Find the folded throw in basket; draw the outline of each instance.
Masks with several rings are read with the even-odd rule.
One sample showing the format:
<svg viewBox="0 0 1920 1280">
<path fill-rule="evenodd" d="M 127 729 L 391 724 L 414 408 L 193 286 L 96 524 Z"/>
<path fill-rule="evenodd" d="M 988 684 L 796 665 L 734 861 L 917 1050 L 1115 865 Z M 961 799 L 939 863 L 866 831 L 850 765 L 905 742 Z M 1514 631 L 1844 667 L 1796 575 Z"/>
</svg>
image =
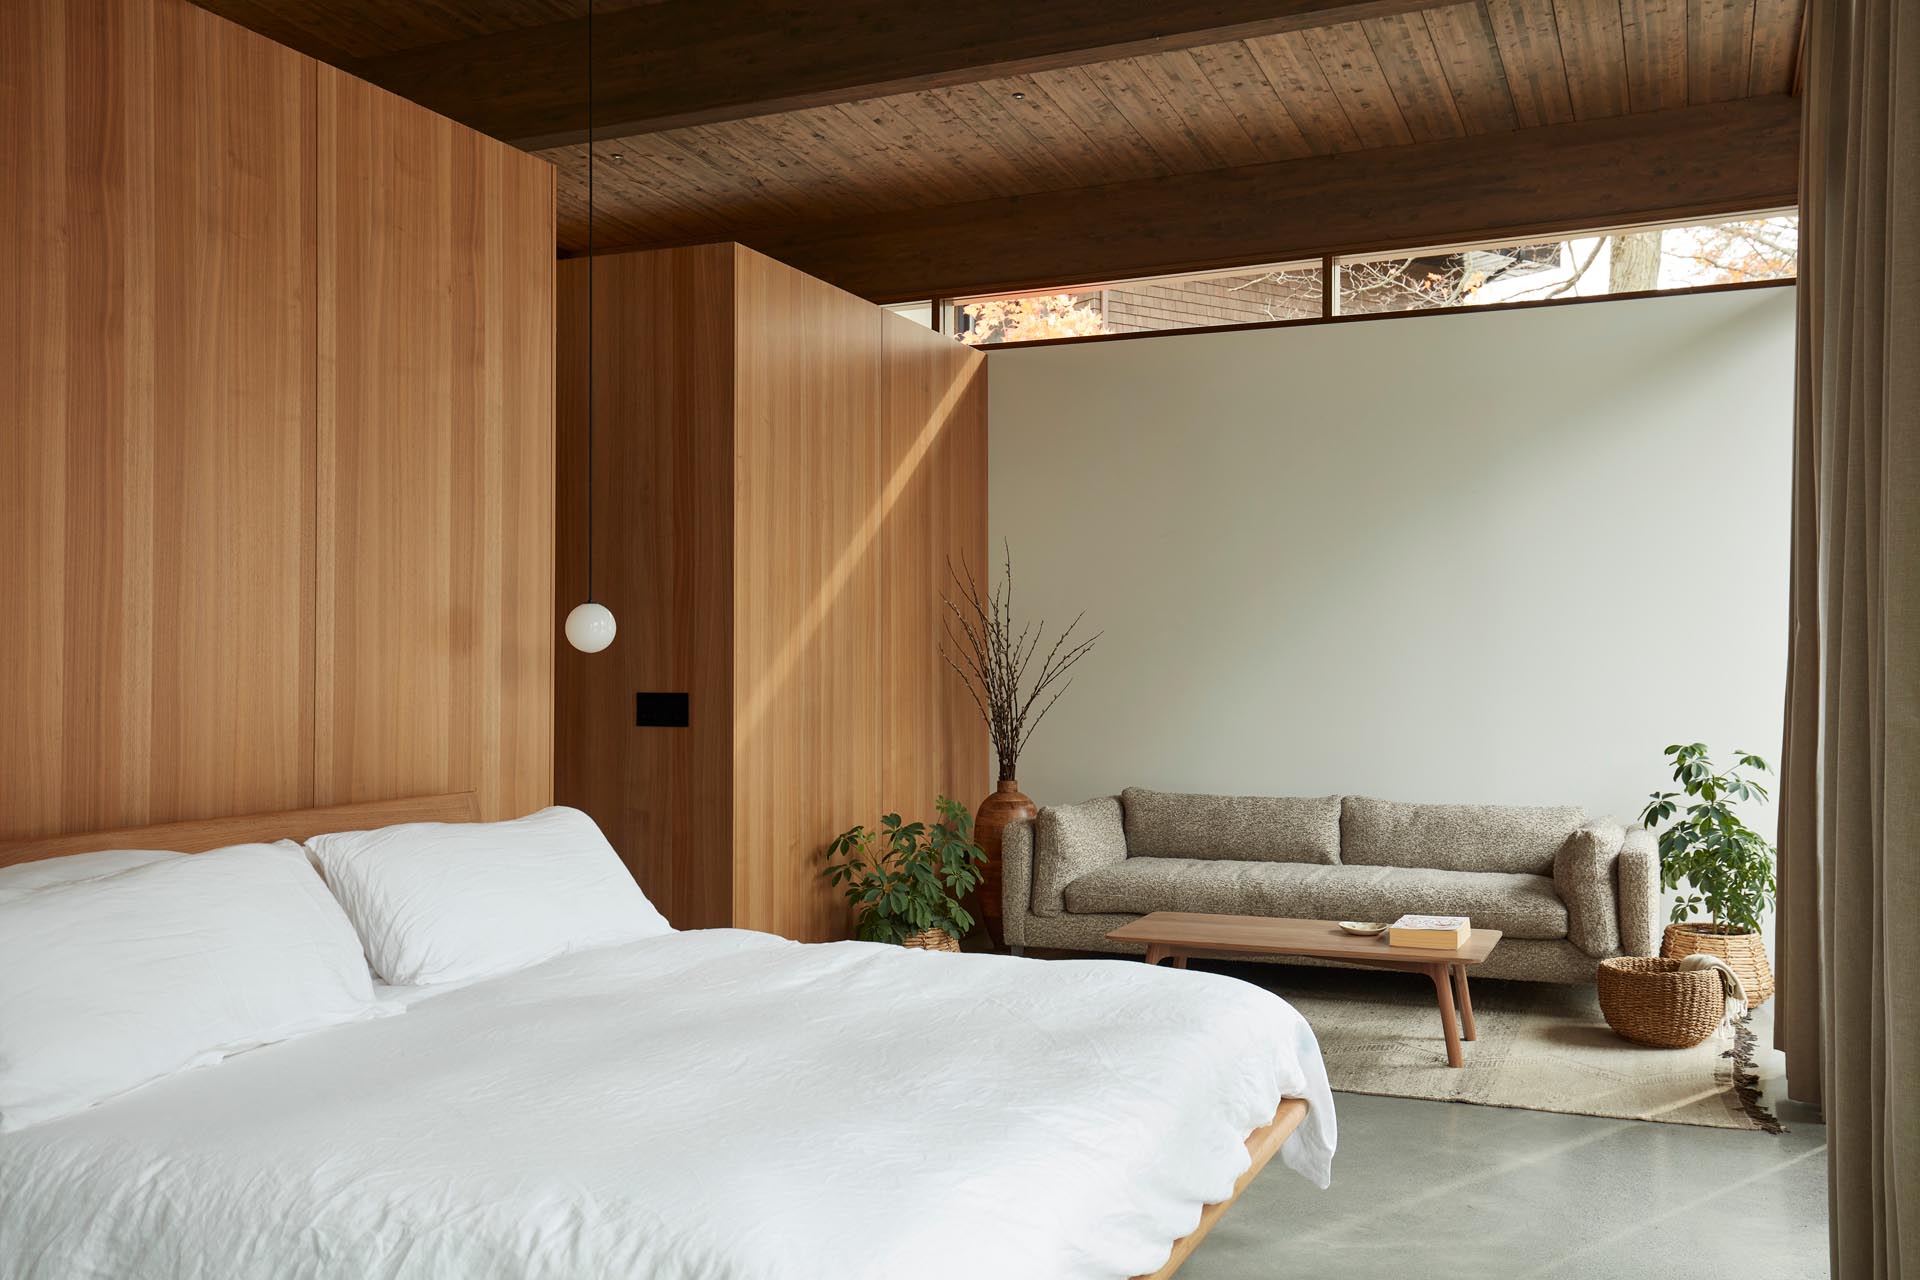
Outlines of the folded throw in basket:
<svg viewBox="0 0 1920 1280">
<path fill-rule="evenodd" d="M 1748 1008 L 1746 991 L 1741 978 L 1722 957 L 1699 951 L 1681 959 L 1679 965 L 1681 971 L 1717 970 L 1727 997 L 1727 1009 L 1721 1025 L 1723 1030 L 1731 1026 L 1746 1014 Z"/>
</svg>

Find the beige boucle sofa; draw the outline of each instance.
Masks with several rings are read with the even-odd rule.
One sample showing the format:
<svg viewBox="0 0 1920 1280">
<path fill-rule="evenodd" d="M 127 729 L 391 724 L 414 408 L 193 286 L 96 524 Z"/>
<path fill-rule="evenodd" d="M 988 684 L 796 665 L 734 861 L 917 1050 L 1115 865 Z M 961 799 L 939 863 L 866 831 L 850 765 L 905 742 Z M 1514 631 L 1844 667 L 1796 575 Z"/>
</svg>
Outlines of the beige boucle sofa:
<svg viewBox="0 0 1920 1280">
<path fill-rule="evenodd" d="M 1357 796 L 1269 797 L 1174 794 L 1132 788 L 1116 796 L 1042 809 L 1034 821 L 1009 826 L 1003 842 L 1004 928 L 1008 946 L 1137 953 L 1141 948 L 1106 941 L 1108 931 L 1151 911 L 1164 910 L 1327 919 L 1391 920 L 1406 912 L 1467 915 L 1476 926 L 1501 929 L 1505 938 L 1476 975 L 1568 983 L 1594 982 L 1598 960 L 1615 955 L 1654 955 L 1660 940 L 1658 855 L 1652 835 L 1610 819 L 1589 819 L 1578 807 L 1409 804 Z"/>
</svg>

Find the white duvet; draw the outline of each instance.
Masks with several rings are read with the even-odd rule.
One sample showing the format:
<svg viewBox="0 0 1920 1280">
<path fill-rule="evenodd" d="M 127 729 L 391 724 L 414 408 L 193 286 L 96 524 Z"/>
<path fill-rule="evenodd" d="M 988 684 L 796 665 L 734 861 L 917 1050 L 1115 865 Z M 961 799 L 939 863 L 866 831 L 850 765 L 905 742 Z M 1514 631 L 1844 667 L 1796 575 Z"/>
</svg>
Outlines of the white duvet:
<svg viewBox="0 0 1920 1280">
<path fill-rule="evenodd" d="M 1333 1108 L 1316 1042 L 1303 1019 L 1275 995 L 1225 977 L 1108 961 L 1062 962 L 938 954 L 856 943 L 804 946 L 754 932 L 716 930 L 677 934 L 573 956 L 414 1002 L 404 1015 L 331 1029 L 171 1078 L 85 1113 L 0 1138 L 0 1273 L 12 1280 L 90 1277 L 329 1280 L 649 1277 L 715 1280 L 882 1277 L 1121 1278 L 1155 1270 L 1207 1202 L 1225 1198 L 1248 1163 L 1242 1140 L 1288 1096 L 1308 1099 L 1309 1116 L 1280 1154 L 1286 1165 L 1325 1186 L 1334 1144 Z"/>
</svg>

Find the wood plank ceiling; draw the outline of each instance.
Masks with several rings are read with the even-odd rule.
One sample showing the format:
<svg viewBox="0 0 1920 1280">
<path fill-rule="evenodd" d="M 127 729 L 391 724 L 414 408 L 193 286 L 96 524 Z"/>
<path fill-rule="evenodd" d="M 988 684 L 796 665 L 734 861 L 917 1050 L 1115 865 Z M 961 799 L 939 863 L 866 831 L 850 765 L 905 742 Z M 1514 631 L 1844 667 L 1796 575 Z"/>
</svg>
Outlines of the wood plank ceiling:
<svg viewBox="0 0 1920 1280">
<path fill-rule="evenodd" d="M 915 27 L 918 9 L 852 1 L 833 16 L 795 16 L 756 0 L 671 0 L 626 8 L 600 0 L 600 120 L 618 122 L 597 134 L 596 243 L 607 249 L 733 239 L 771 249 L 796 231 L 927 210 L 1063 192 L 1499 134 L 1791 93 L 1805 0 L 1479 0 L 1435 6 L 1389 0 L 1280 0 L 1269 5 L 1157 3 L 1153 30 L 1069 0 L 1051 28 L 1026 14 L 1048 6 L 986 4 L 983 30 Z M 578 251 L 585 241 L 585 147 L 578 127 L 584 100 L 583 0 L 406 0 L 200 0 L 205 6 L 525 146 L 557 165 L 561 249 Z M 870 75 L 842 50 L 869 37 Z M 1086 31 L 1078 57 L 1071 48 L 1070 21 Z M 675 76 L 679 97 L 647 89 Z M 686 48 L 641 48 L 647 42 L 680 41 Z"/>
</svg>

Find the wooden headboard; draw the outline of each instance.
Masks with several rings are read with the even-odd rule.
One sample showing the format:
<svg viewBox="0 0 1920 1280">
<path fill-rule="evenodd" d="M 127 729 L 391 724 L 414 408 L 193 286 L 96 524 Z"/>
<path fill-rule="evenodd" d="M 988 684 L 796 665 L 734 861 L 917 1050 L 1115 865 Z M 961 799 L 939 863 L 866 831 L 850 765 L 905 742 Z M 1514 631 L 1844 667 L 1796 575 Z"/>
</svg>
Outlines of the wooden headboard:
<svg viewBox="0 0 1920 1280">
<path fill-rule="evenodd" d="M 289 839 L 299 841 L 331 831 L 360 830 L 402 823 L 427 821 L 466 822 L 479 818 L 474 792 L 456 793 L 168 823 L 93 832 L 76 833 L 0 843 L 0 867 L 66 855 L 109 849 L 152 849 L 196 853 L 236 844 Z"/>
</svg>

